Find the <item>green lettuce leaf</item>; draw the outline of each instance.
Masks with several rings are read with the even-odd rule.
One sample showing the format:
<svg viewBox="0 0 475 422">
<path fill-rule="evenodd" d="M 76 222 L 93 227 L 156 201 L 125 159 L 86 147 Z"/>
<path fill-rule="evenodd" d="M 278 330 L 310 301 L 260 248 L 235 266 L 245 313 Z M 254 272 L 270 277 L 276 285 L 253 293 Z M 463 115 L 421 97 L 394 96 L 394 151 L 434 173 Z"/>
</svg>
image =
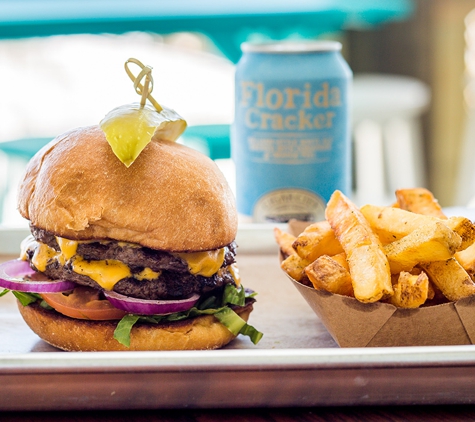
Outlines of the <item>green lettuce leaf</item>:
<svg viewBox="0 0 475 422">
<path fill-rule="evenodd" d="M 207 297 L 200 301 L 197 305 L 186 311 L 175 313 L 168 315 L 160 315 L 144 316 L 129 314 L 123 317 L 119 322 L 114 332 L 114 339 L 127 347 L 130 347 L 130 334 L 133 327 L 138 321 L 153 324 L 157 324 L 161 321 L 177 321 L 204 315 L 213 315 L 230 331 L 235 335 L 239 334 L 250 337 L 251 341 L 256 345 L 264 335 L 247 323 L 235 312 L 228 305 L 230 304 L 240 306 L 244 306 L 246 297 L 253 297 L 257 294 L 253 292 L 246 292 L 244 288 L 237 288 L 231 285 L 226 285 L 221 300 L 214 296 Z M 53 309 L 43 300 L 39 294 L 14 291 L 11 291 L 24 307 L 39 300 L 41 306 L 46 309 Z M 11 290 L 5 289 L 0 292 L 0 297 L 5 295 Z"/>
<path fill-rule="evenodd" d="M 120 343 L 127 347 L 130 347 L 130 335 L 132 328 L 136 322 L 140 319 L 140 316 L 131 314 L 128 314 L 121 319 L 116 328 L 114 332 L 114 338 Z"/>
<path fill-rule="evenodd" d="M 241 334 L 242 335 L 249 336 L 253 344 L 257 344 L 264 335 L 252 326 L 248 324 L 236 313 L 229 307 L 226 307 L 213 315 L 219 320 L 219 321 L 235 335 Z"/>
<path fill-rule="evenodd" d="M 240 334 L 244 336 L 248 336 L 252 342 L 253 344 L 257 344 L 262 338 L 263 337 L 263 333 L 259 331 L 254 327 L 246 323 L 241 329 L 239 333 Z"/>
<path fill-rule="evenodd" d="M 215 317 L 235 335 L 238 335 L 246 323 L 243 319 L 236 314 L 231 308 L 225 307 L 219 311 L 214 314 Z"/>
<path fill-rule="evenodd" d="M 227 284 L 224 289 L 223 298 L 223 304 L 233 304 L 239 306 L 244 306 L 246 297 L 245 294 L 245 289 L 243 288 L 237 289 L 234 285 Z"/>
<path fill-rule="evenodd" d="M 41 300 L 40 305 L 43 308 L 49 310 L 54 310 L 54 308 L 48 304 L 45 300 Z"/>
<path fill-rule="evenodd" d="M 130 346 L 130 334 L 135 322 L 156 323 L 163 321 L 177 321 L 204 315 L 213 315 L 227 328 L 235 335 L 239 334 L 250 337 L 251 341 L 256 345 L 264 335 L 247 323 L 235 312 L 227 305 L 232 304 L 239 306 L 244 306 L 246 297 L 253 297 L 257 294 L 254 292 L 246 292 L 244 288 L 237 288 L 231 285 L 226 285 L 221 300 L 221 305 L 217 306 L 219 301 L 215 296 L 211 296 L 200 301 L 197 305 L 186 311 L 160 316 L 162 315 L 142 316 L 129 314 L 123 317 L 119 323 L 114 333 L 114 338 L 122 344 L 128 347 Z"/>
<path fill-rule="evenodd" d="M 41 296 L 39 294 L 33 293 L 20 292 L 16 291 L 12 291 L 13 295 L 18 299 L 23 306 L 26 306 L 37 301 L 38 300 L 42 300 Z"/>
<path fill-rule="evenodd" d="M 50 310 L 54 310 L 54 308 L 52 307 L 43 300 L 39 294 L 34 293 L 20 292 L 16 291 L 12 291 L 8 289 L 4 289 L 0 294 L 0 298 L 10 292 L 18 299 L 23 306 L 27 306 L 32 303 L 39 301 L 42 308 Z"/>
<path fill-rule="evenodd" d="M 220 306 L 221 300 L 219 300 L 214 296 L 210 296 L 197 304 L 196 307 L 201 310 L 213 308 L 216 308 Z"/>
</svg>

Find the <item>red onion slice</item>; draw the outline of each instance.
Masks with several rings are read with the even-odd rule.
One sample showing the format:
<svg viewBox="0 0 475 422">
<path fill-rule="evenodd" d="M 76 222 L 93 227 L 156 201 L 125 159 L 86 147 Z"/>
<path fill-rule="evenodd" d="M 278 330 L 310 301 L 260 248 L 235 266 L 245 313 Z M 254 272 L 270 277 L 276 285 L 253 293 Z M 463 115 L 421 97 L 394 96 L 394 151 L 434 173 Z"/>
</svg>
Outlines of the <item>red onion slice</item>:
<svg viewBox="0 0 475 422">
<path fill-rule="evenodd" d="M 17 291 L 33 293 L 53 293 L 71 290 L 76 286 L 74 282 L 63 280 L 40 280 L 28 279 L 27 277 L 35 276 L 37 273 L 31 269 L 29 263 L 25 261 L 17 259 L 4 262 L 5 263 L 0 264 L 0 286 L 7 289 Z"/>
<path fill-rule="evenodd" d="M 193 307 L 199 298 L 199 294 L 195 294 L 188 298 L 179 300 L 147 300 L 129 297 L 120 294 L 113 291 L 103 291 L 106 297 L 114 307 L 124 310 L 130 313 L 142 315 L 164 315 L 188 310 Z"/>
</svg>

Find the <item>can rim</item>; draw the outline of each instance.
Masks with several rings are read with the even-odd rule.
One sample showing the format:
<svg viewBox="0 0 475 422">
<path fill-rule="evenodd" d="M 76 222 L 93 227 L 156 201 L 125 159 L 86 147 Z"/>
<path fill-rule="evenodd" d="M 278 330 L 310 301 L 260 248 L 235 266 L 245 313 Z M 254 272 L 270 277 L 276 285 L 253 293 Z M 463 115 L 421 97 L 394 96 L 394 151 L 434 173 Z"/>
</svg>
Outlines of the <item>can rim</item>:
<svg viewBox="0 0 475 422">
<path fill-rule="evenodd" d="M 280 53 L 284 54 L 287 53 L 323 52 L 328 51 L 339 51 L 342 49 L 342 45 L 339 41 L 321 40 L 294 40 L 290 41 L 276 41 L 254 42 L 245 42 L 240 45 L 243 52 Z"/>
</svg>

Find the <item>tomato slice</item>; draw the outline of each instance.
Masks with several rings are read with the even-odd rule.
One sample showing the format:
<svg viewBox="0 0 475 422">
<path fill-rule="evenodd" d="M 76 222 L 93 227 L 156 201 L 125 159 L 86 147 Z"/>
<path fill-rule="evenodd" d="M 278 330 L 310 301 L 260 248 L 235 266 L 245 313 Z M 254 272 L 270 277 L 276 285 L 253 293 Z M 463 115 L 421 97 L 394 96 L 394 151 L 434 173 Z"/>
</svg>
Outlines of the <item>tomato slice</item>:
<svg viewBox="0 0 475 422">
<path fill-rule="evenodd" d="M 57 312 L 70 317 L 79 319 L 98 320 L 119 320 L 128 313 L 116 308 L 106 299 L 100 299 L 98 290 L 83 286 L 79 286 L 74 289 L 72 293 L 67 294 L 63 293 L 43 293 L 41 296 L 47 304 L 54 308 Z"/>
</svg>

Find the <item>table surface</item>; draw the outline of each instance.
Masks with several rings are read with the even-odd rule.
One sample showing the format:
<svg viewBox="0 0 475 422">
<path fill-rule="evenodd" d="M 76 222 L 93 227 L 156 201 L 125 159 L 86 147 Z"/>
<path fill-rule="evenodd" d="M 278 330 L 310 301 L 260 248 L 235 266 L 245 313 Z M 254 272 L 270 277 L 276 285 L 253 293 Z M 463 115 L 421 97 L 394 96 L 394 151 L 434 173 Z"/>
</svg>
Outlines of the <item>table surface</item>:
<svg viewBox="0 0 475 422">
<path fill-rule="evenodd" d="M 5 412 L 1 414 L 1 419 L 9 422 L 68 422 L 72 421 L 91 422 L 214 422 L 220 421 L 236 422 L 240 421 L 261 422 L 284 422 L 299 421 L 310 422 L 339 421 L 372 422 L 441 421 L 472 421 L 475 417 L 475 411 L 472 406 L 434 406 L 346 407 L 297 408 L 249 409 L 219 409 L 163 410 L 71 412 Z"/>
</svg>

